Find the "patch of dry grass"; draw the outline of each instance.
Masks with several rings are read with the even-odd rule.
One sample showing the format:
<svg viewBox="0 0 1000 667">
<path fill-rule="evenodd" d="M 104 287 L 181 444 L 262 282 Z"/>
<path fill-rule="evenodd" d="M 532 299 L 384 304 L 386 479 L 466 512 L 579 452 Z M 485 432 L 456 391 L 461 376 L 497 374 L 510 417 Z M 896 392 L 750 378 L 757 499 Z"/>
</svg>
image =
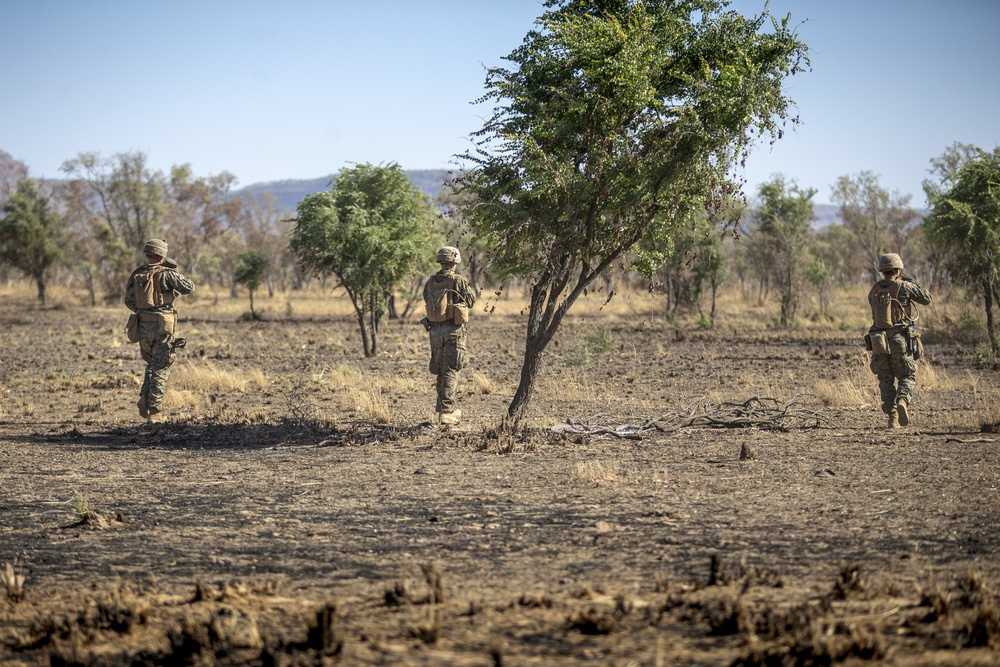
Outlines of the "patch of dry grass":
<svg viewBox="0 0 1000 667">
<path fill-rule="evenodd" d="M 268 381 L 263 371 L 258 368 L 245 369 L 231 368 L 224 368 L 212 361 L 192 361 L 176 365 L 170 379 L 174 389 L 208 393 L 242 393 L 248 391 L 262 391 L 267 387 Z"/>
<path fill-rule="evenodd" d="M 613 482 L 617 480 L 619 475 L 619 471 L 618 464 L 614 462 L 605 463 L 600 461 L 584 461 L 575 464 L 572 475 L 572 479 L 577 482 L 590 483 L 600 483 Z"/>
<path fill-rule="evenodd" d="M 818 378 L 814 385 L 814 393 L 819 401 L 828 406 L 853 407 L 869 407 L 877 402 L 878 381 L 870 371 L 868 354 L 859 350 L 851 355 L 843 365 L 833 370 L 830 378 Z"/>
<path fill-rule="evenodd" d="M 340 364 L 333 368 L 325 367 L 318 373 L 311 376 L 312 381 L 326 390 L 331 391 L 338 397 L 340 410 L 354 413 L 362 418 L 379 423 L 391 423 L 393 416 L 389 403 L 389 395 L 394 392 L 401 393 L 416 390 L 418 380 L 398 374 L 388 379 L 383 379 L 367 371 L 348 364 Z"/>
</svg>

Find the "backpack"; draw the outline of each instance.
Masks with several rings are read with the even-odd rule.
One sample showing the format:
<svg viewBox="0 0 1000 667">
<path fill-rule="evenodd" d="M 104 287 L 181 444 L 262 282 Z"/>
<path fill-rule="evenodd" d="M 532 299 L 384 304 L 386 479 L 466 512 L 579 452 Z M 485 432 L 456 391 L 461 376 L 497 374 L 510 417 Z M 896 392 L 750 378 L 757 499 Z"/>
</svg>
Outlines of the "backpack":
<svg viewBox="0 0 1000 667">
<path fill-rule="evenodd" d="M 172 292 L 165 293 L 160 290 L 160 274 L 165 270 L 161 265 L 139 267 L 133 274 L 133 292 L 135 299 L 135 306 L 139 309 L 149 309 L 171 304 L 174 296 Z"/>
<path fill-rule="evenodd" d="M 429 280 L 424 293 L 426 316 L 430 322 L 444 322 L 452 319 L 453 314 L 449 306 L 450 301 L 449 294 L 455 292 L 456 281 L 454 275 L 439 281 L 437 276 L 432 276 Z"/>
<path fill-rule="evenodd" d="M 873 289 L 871 297 L 871 303 L 874 325 L 880 329 L 887 329 L 903 322 L 906 314 L 898 297 L 901 286 L 901 282 L 882 280 L 877 283 Z"/>
</svg>

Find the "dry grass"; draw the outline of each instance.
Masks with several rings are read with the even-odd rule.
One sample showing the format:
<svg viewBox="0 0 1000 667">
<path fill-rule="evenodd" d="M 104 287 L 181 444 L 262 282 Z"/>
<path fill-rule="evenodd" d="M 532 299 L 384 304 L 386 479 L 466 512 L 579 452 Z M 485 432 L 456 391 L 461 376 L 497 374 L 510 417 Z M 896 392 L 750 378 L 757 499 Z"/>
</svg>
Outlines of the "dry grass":
<svg viewBox="0 0 1000 667">
<path fill-rule="evenodd" d="M 344 411 L 355 413 L 360 418 L 380 423 L 391 423 L 393 419 L 389 396 L 393 393 L 403 393 L 415 390 L 419 381 L 413 377 L 398 374 L 386 380 L 367 371 L 348 364 L 341 364 L 333 368 L 325 367 L 318 373 L 311 376 L 311 381 L 326 391 L 334 393 L 339 400 L 339 408 Z"/>
<path fill-rule="evenodd" d="M 479 371 L 473 371 L 471 375 L 472 385 L 476 393 L 483 394 L 491 394 L 495 392 L 496 388 L 493 381 L 485 374 Z"/>
<path fill-rule="evenodd" d="M 217 393 L 242 393 L 248 391 L 262 391 L 267 387 L 268 381 L 263 371 L 257 368 L 247 369 L 227 369 L 211 361 L 192 361 L 176 365 L 170 379 L 174 389 L 180 391 L 185 390 L 194 392 Z"/>
<path fill-rule="evenodd" d="M 870 370 L 868 354 L 860 350 L 850 356 L 843 365 L 833 370 L 831 379 L 821 378 L 817 379 L 814 385 L 814 394 L 819 401 L 828 406 L 851 407 L 867 407 L 877 404 L 878 382 Z"/>
<path fill-rule="evenodd" d="M 598 461 L 586 461 L 575 464 L 572 475 L 572 479 L 577 482 L 590 483 L 596 483 L 615 482 L 618 478 L 618 464 L 613 462 L 605 463 Z"/>
</svg>

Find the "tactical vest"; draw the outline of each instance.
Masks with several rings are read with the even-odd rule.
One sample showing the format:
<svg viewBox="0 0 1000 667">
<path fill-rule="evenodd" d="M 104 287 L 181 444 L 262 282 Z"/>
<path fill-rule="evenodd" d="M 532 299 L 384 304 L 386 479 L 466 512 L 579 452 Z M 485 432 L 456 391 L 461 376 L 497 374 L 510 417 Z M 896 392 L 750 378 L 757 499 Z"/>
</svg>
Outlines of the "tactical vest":
<svg viewBox="0 0 1000 667">
<path fill-rule="evenodd" d="M 887 329 L 897 325 L 905 323 L 911 319 L 910 306 L 904 307 L 899 298 L 902 282 L 882 280 L 877 283 L 873 289 L 871 297 L 871 304 L 874 325 L 880 329 Z"/>
<path fill-rule="evenodd" d="M 164 306 L 171 306 L 176 296 L 173 291 L 162 292 L 161 288 L 161 275 L 165 268 L 159 265 L 139 267 L 133 274 L 133 293 L 136 308 L 142 310 L 157 308 Z"/>
<path fill-rule="evenodd" d="M 428 286 L 424 293 L 426 316 L 430 322 L 445 322 L 453 319 L 453 312 L 449 306 L 452 300 L 448 295 L 455 292 L 456 280 L 453 274 L 440 281 L 436 275 L 429 279 Z"/>
</svg>

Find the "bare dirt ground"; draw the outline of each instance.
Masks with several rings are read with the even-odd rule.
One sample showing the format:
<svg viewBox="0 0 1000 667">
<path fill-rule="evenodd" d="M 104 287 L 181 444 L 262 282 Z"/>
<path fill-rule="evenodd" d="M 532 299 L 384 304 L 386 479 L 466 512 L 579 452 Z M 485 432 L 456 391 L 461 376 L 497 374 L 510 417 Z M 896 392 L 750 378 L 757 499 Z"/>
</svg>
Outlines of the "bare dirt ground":
<svg viewBox="0 0 1000 667">
<path fill-rule="evenodd" d="M 124 308 L 36 307 L 24 291 L 0 295 L 0 561 L 16 579 L 0 590 L 0 664 L 149 665 L 153 664 L 352 665 L 817 665 L 877 662 L 901 665 L 1000 665 L 1000 437 L 979 428 L 996 417 L 998 373 L 959 344 L 930 330 L 909 428 L 884 430 L 860 338 L 864 321 L 783 331 L 767 329 L 758 315 L 708 331 L 666 321 L 637 297 L 611 312 L 583 303 L 548 356 L 525 436 L 513 439 L 489 431 L 506 408 L 519 371 L 523 319 L 516 306 L 475 314 L 470 333 L 471 365 L 461 382 L 462 427 L 447 432 L 433 426 L 433 379 L 426 371 L 426 334 L 413 322 L 386 324 L 379 358 L 362 360 L 355 319 L 323 298 L 311 310 L 291 300 L 261 322 L 236 322 L 242 303 L 204 298 L 181 306 L 180 333 L 190 341 L 173 366 L 166 424 L 145 425 L 134 408 L 142 368 L 136 347 L 123 343 Z M 770 398 L 789 418 L 770 412 L 746 428 L 683 424 L 686 417 L 720 414 L 753 398 Z M 653 421 L 661 427 L 607 434 L 600 430 Z M 570 420 L 578 427 L 566 433 L 551 429 Z"/>
</svg>

